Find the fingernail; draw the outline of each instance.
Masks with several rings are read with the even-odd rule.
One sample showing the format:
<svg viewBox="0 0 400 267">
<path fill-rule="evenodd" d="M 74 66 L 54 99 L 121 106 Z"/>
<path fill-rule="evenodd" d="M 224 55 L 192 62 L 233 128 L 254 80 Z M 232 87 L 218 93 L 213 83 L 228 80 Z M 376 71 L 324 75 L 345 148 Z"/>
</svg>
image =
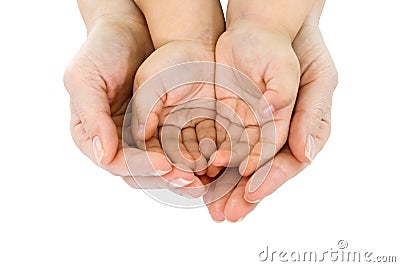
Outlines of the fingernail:
<svg viewBox="0 0 400 267">
<path fill-rule="evenodd" d="M 152 172 L 151 173 L 152 176 L 162 176 L 168 174 L 170 172 L 171 172 L 172 169 L 168 170 L 165 170 L 167 171 L 161 170 L 156 170 Z"/>
<path fill-rule="evenodd" d="M 95 136 L 92 141 L 93 147 L 93 152 L 97 162 L 100 165 L 104 155 L 104 151 L 103 146 L 101 140 L 98 136 Z"/>
<path fill-rule="evenodd" d="M 264 182 L 267 177 L 268 173 L 266 173 L 258 171 L 252 175 L 249 181 L 248 192 L 251 193 L 257 191 Z"/>
<path fill-rule="evenodd" d="M 212 164 L 215 160 L 216 156 L 216 152 L 214 152 L 211 156 L 209 160 L 209 164 Z"/>
<path fill-rule="evenodd" d="M 315 141 L 313 136 L 312 135 L 308 135 L 307 137 L 305 149 L 305 154 L 308 159 L 309 159 L 310 163 L 314 160 L 315 154 Z"/>
<path fill-rule="evenodd" d="M 144 138 L 144 134 L 145 130 L 144 125 L 138 125 L 137 134 L 139 138 Z"/>
<path fill-rule="evenodd" d="M 275 111 L 274 107 L 270 104 L 269 103 L 265 109 L 264 108 L 263 114 L 266 118 L 267 117 L 271 116 L 274 111 Z"/>
<path fill-rule="evenodd" d="M 171 187 L 178 188 L 184 187 L 194 182 L 194 179 L 190 180 L 186 180 L 182 178 L 177 178 L 175 179 L 169 180 L 168 183 Z"/>
<path fill-rule="evenodd" d="M 253 200 L 249 200 L 246 196 L 245 194 L 244 197 L 245 201 L 251 204 L 255 204 L 260 202 L 262 199 Z"/>
</svg>

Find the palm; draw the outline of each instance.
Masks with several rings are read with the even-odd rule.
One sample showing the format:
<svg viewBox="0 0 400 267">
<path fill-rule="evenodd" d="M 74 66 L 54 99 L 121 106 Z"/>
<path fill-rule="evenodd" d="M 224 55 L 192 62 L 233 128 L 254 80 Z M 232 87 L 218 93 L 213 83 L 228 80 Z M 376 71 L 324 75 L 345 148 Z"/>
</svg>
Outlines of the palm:
<svg viewBox="0 0 400 267">
<path fill-rule="evenodd" d="M 334 89 L 337 83 L 337 72 L 334 64 L 320 32 L 318 26 L 311 26 L 309 27 L 303 27 L 293 43 L 293 46 L 299 60 L 301 68 L 301 77 L 299 93 L 299 97 L 296 107 L 314 105 L 309 100 L 309 95 L 316 95 L 320 96 L 320 102 L 316 108 L 322 112 L 321 117 L 321 123 L 317 137 L 319 150 L 328 139 L 330 130 L 330 111 L 332 95 Z M 276 178 L 266 181 L 258 191 L 256 199 L 260 199 L 272 193 L 282 185 L 286 181 L 304 169 L 307 165 L 296 158 L 292 151 L 292 144 L 296 144 L 296 140 L 292 140 L 290 148 L 287 141 L 276 157 L 275 162 L 271 172 L 271 177 L 282 177 L 277 180 Z M 245 216 L 255 208 L 257 204 L 250 203 L 242 197 L 247 194 L 243 184 L 247 182 L 241 182 L 222 198 L 212 203 L 210 203 L 208 207 L 213 218 L 227 218 L 233 222 Z M 289 140 L 299 132 L 295 127 L 306 123 L 312 118 L 304 118 L 304 111 L 297 107 L 292 118 L 290 129 L 291 133 Z M 284 170 L 285 177 L 276 176 L 277 171 L 282 174 Z M 206 196 L 206 198 L 212 198 L 212 196 Z"/>
<path fill-rule="evenodd" d="M 194 70 L 191 64 L 180 64 L 197 61 L 214 61 L 214 52 L 202 45 L 191 41 L 175 41 L 157 49 L 141 66 L 136 76 L 134 88 L 137 92 L 133 100 L 134 114 L 133 131 L 138 132 L 139 125 L 145 126 L 136 141 L 141 149 L 151 151 L 152 147 L 147 144 L 156 137 L 161 141 L 156 151 L 165 153 L 175 166 L 185 171 L 194 171 L 199 175 L 204 174 L 207 166 L 207 159 L 213 151 L 211 143 L 215 142 L 214 118 L 215 116 L 214 85 L 201 82 L 205 77 Z M 213 76 L 213 72 L 208 73 L 203 74 L 209 78 Z M 177 85 L 193 81 L 200 81 L 179 86 Z"/>
<path fill-rule="evenodd" d="M 281 148 L 285 142 L 288 134 L 289 123 L 294 103 L 294 98 L 284 99 L 279 99 L 281 91 L 291 91 L 298 86 L 298 73 L 296 74 L 297 59 L 291 47 L 290 42 L 273 32 L 269 32 L 255 24 L 248 23 L 244 25 L 239 25 L 232 30 L 225 32 L 219 39 L 216 50 L 217 62 L 233 67 L 248 77 L 255 84 L 251 86 L 242 86 L 241 90 L 244 97 L 240 98 L 217 86 L 216 97 L 218 101 L 224 103 L 231 108 L 244 123 L 241 128 L 242 133 L 231 138 L 222 130 L 217 128 L 219 152 L 214 168 L 218 170 L 230 160 L 233 164 L 229 166 L 240 166 L 240 172 L 245 176 L 249 176 L 262 166 L 271 160 L 276 150 Z M 260 98 L 262 93 L 270 103 L 274 104 L 275 110 L 272 117 L 271 111 L 263 114 L 263 110 L 268 110 L 268 104 L 265 100 L 260 106 Z M 282 77 L 282 73 L 285 68 L 294 75 L 287 82 Z M 223 118 L 225 113 L 217 107 L 217 113 Z M 257 121 L 255 115 L 262 117 L 264 121 Z M 246 136 L 247 140 L 243 143 L 243 132 Z M 218 172 L 214 170 L 207 173 L 211 175 Z M 237 80 L 236 84 L 246 84 L 242 81 Z M 250 107 L 254 110 L 253 115 Z M 290 90 L 285 89 L 290 86 Z M 254 92 L 249 92 L 250 88 Z M 233 153 L 229 152 L 232 148 Z"/>
<path fill-rule="evenodd" d="M 138 33 L 142 33 L 143 38 L 140 42 L 131 35 L 125 33 L 126 29 L 117 23 L 108 23 L 94 28 L 81 48 L 68 67 L 64 78 L 66 86 L 71 94 L 71 130 L 73 138 L 80 149 L 87 155 L 91 155 L 92 141 L 85 127 L 85 122 L 90 120 L 94 117 L 98 120 L 111 120 L 110 125 L 111 129 L 107 129 L 111 132 L 116 131 L 118 138 L 118 147 L 115 158 L 107 167 L 109 171 L 117 175 L 129 175 L 123 159 L 122 150 L 122 129 L 123 117 L 132 94 L 132 87 L 134 74 L 141 63 L 152 49 L 152 47 L 149 37 L 146 41 L 146 28 L 137 28 Z M 95 114 L 90 114 L 83 112 L 81 107 L 93 100 L 96 99 L 95 107 L 91 107 L 93 111 L 98 110 L 102 111 Z M 86 90 L 85 94 L 93 99 L 81 99 L 79 90 Z M 143 49 L 137 49 L 140 45 Z"/>
</svg>

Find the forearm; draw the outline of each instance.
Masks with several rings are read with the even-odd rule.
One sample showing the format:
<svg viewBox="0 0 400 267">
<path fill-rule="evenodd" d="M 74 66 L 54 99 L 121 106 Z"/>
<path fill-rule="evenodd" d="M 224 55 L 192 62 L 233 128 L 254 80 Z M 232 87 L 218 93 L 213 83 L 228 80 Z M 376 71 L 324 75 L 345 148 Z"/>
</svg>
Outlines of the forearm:
<svg viewBox="0 0 400 267">
<path fill-rule="evenodd" d="M 82 16 L 88 31 L 90 31 L 95 21 L 102 20 L 111 20 L 131 23 L 137 21 L 143 20 L 143 23 L 145 23 L 141 13 L 136 6 L 133 1 L 129 0 L 77 0 L 78 5 Z"/>
<path fill-rule="evenodd" d="M 208 44 L 215 44 L 221 34 L 224 30 L 225 23 L 219 1 L 217 0 L 134 0 L 142 11 L 146 18 L 154 46 L 157 48 L 169 42 L 179 40 L 198 40 Z"/>
<path fill-rule="evenodd" d="M 236 20 L 245 19 L 249 19 L 256 20 L 263 24 L 278 28 L 283 31 L 293 40 L 310 13 L 313 7 L 315 1 L 320 1 L 318 0 L 242 0 L 230 0 L 227 14 L 228 20 L 227 25 L 228 25 Z"/>
<path fill-rule="evenodd" d="M 318 25 L 319 23 L 320 18 L 322 14 L 323 10 L 326 0 L 316 0 L 313 6 L 309 15 L 304 23 L 306 25 Z"/>
</svg>

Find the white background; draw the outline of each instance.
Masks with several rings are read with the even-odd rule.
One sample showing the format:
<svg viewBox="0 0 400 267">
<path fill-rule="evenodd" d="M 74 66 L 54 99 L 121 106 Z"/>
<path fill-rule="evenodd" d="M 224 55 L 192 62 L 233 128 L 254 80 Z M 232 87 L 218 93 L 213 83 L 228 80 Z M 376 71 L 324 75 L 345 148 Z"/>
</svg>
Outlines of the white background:
<svg viewBox="0 0 400 267">
<path fill-rule="evenodd" d="M 258 262 L 258 253 L 267 247 L 278 250 L 331 250 L 340 239 L 348 240 L 351 250 L 369 250 L 381 255 L 396 255 L 400 262 L 399 169 L 400 130 L 399 126 L 400 78 L 400 1 L 328 0 L 321 22 L 321 27 L 340 74 L 340 82 L 334 97 L 332 134 L 328 144 L 310 167 L 264 201 L 242 222 L 236 224 L 212 222 L 205 208 L 188 210 L 168 207 L 152 200 L 142 192 L 131 189 L 121 180 L 101 170 L 80 153 L 73 143 L 69 131 L 69 97 L 63 87 L 62 79 L 64 68 L 85 39 L 86 32 L 75 1 L 2 1 L 0 5 L 0 119 L 0 266 L 219 266 L 260 266 L 268 264 Z"/>
</svg>

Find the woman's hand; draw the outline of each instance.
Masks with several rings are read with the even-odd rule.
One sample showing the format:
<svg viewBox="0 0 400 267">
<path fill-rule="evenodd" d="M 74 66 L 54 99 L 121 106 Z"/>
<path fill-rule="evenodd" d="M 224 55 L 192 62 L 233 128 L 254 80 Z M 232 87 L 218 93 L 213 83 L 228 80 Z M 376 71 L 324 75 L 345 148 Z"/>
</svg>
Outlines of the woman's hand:
<svg viewBox="0 0 400 267">
<path fill-rule="evenodd" d="M 301 68 L 301 74 L 300 87 L 290 127 L 288 141 L 275 157 L 270 170 L 265 180 L 257 190 L 250 192 L 244 185 L 248 178 L 244 178 L 231 192 L 224 197 L 208 205 L 209 212 L 214 220 L 219 221 L 227 220 L 235 222 L 247 215 L 250 211 L 254 209 L 257 203 L 277 189 L 288 180 L 302 171 L 317 155 L 329 138 L 331 123 L 330 117 L 333 92 L 337 85 L 338 75 L 333 61 L 325 44 L 318 26 L 318 22 L 324 1 L 320 1 L 315 7 L 294 41 L 293 46 L 299 60 Z"/>
<path fill-rule="evenodd" d="M 127 5 L 124 9 L 128 14 L 111 13 L 99 15 L 94 19 L 89 19 L 83 13 L 88 29 L 88 38 L 66 69 L 64 78 L 65 86 L 71 97 L 71 131 L 73 139 L 82 152 L 103 168 L 113 174 L 130 179 L 131 174 L 125 161 L 122 146 L 122 123 L 128 104 L 131 99 L 134 76 L 140 65 L 153 50 L 152 44 L 144 17 L 136 6 L 130 1 L 125 1 Z M 131 149 L 127 152 L 129 155 L 128 160 L 138 176 L 152 176 L 168 173 L 172 168 L 166 158 L 157 154 L 147 153 L 137 149 Z M 161 179 L 148 179 L 150 187 L 157 187 Z M 80 7 L 83 12 L 90 13 L 87 6 Z"/>
</svg>

